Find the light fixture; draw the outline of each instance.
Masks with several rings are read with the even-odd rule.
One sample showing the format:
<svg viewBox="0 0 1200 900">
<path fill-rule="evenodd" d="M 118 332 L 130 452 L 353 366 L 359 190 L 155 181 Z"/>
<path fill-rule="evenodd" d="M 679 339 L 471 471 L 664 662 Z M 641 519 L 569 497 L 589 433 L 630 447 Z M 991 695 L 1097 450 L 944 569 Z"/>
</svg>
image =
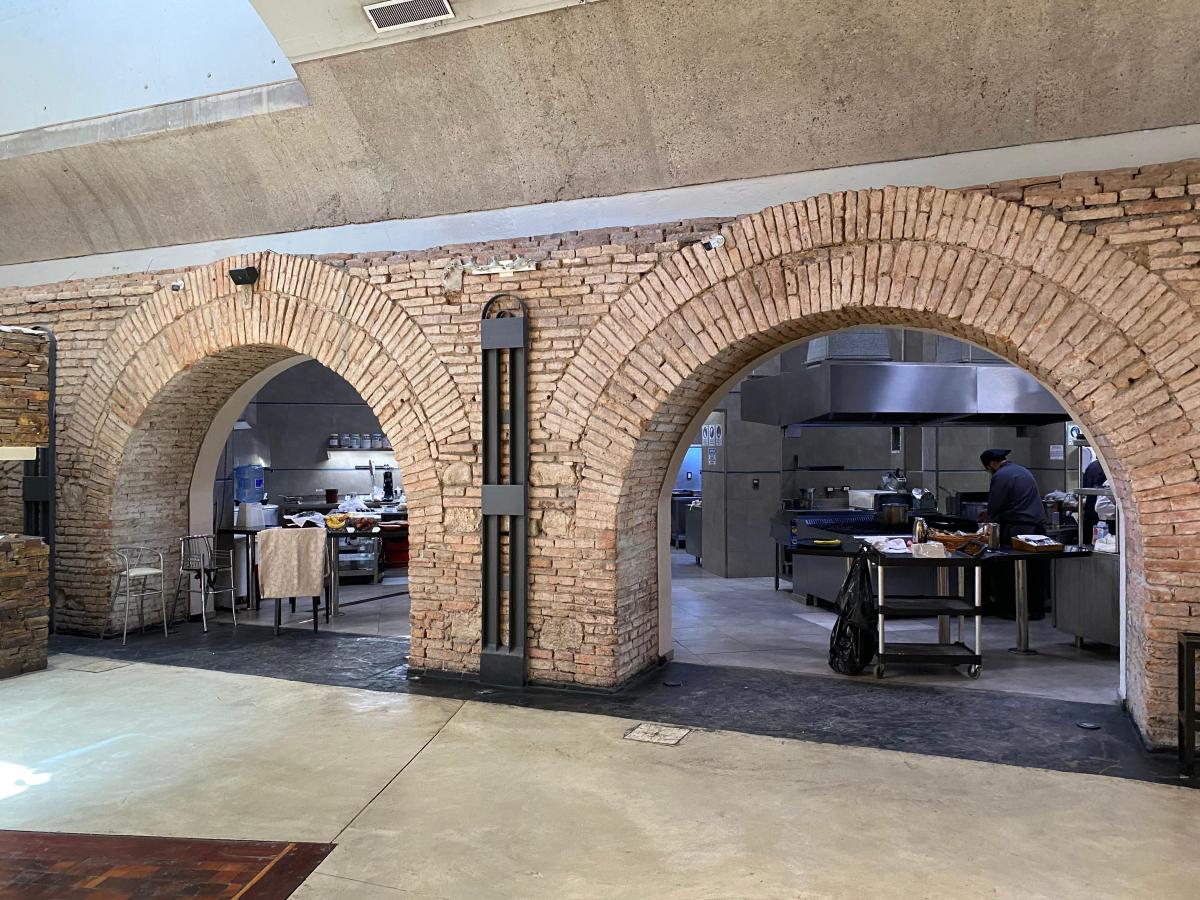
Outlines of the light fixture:
<svg viewBox="0 0 1200 900">
<path fill-rule="evenodd" d="M 245 419 L 238 419 L 235 423 L 233 430 L 238 431 L 251 430 L 252 426 Z"/>
<path fill-rule="evenodd" d="M 234 269 L 229 269 L 229 276 L 235 285 L 251 285 L 255 284 L 259 277 L 259 270 L 255 265 L 242 268 Z"/>
</svg>

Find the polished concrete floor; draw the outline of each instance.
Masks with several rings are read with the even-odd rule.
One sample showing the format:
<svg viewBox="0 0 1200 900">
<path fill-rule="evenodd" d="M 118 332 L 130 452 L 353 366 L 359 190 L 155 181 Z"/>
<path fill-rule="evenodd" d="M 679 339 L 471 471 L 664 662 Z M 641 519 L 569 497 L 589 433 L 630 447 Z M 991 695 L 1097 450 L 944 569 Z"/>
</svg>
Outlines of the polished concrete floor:
<svg viewBox="0 0 1200 900">
<path fill-rule="evenodd" d="M 602 897 L 815 898 L 1192 898 L 1200 879 L 1200 792 L 1127 780 L 717 731 L 691 731 L 676 747 L 625 740 L 636 720 L 300 683 L 237 674 L 55 654 L 49 670 L 0 682 L 0 824 L 1 828 L 336 843 L 337 847 L 294 896 L 302 898 L 581 898 Z"/>
<path fill-rule="evenodd" d="M 835 613 L 806 604 L 785 588 L 775 592 L 772 578 L 725 579 L 702 570 L 691 555 L 676 550 L 672 557 L 672 635 L 676 661 L 707 665 L 764 668 L 839 678 L 828 666 L 828 646 Z M 1007 652 L 1016 642 L 1015 622 L 986 616 L 983 621 L 984 667 L 980 679 L 969 679 L 963 671 L 945 667 L 888 669 L 887 681 L 1009 692 L 1090 703 L 1118 703 L 1119 656 L 1115 649 L 1096 645 L 1076 649 L 1072 636 L 1055 630 L 1049 616 L 1030 624 L 1030 646 L 1039 652 L 1035 655 L 1019 655 Z M 888 634 L 898 641 L 937 641 L 936 619 L 899 621 L 888 625 Z M 973 625 L 967 621 L 968 643 L 974 645 Z"/>
</svg>

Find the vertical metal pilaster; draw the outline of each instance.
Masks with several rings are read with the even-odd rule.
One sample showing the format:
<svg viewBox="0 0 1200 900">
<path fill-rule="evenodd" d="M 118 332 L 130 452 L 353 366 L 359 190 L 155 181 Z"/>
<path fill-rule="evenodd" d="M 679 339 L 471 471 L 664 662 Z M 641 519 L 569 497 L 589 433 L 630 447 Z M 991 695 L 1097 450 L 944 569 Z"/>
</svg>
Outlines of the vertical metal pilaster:
<svg viewBox="0 0 1200 900">
<path fill-rule="evenodd" d="M 525 684 L 528 565 L 527 481 L 529 464 L 527 366 L 527 319 L 524 301 L 512 294 L 496 294 L 484 304 L 481 318 L 483 435 L 482 532 L 482 645 L 480 681 L 509 687 Z M 508 566 L 504 566 L 503 523 L 508 522 Z M 518 311 L 498 309 L 497 301 L 515 300 Z M 503 425 L 508 424 L 507 447 L 503 435 Z M 507 472 L 502 471 L 507 448 Z M 507 375 L 507 393 L 501 383 Z"/>
</svg>

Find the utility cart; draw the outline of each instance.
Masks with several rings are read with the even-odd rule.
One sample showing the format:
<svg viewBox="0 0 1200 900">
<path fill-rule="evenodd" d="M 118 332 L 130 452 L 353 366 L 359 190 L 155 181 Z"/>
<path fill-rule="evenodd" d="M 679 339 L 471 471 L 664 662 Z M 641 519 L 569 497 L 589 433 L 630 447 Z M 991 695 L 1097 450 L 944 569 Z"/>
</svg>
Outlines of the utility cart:
<svg viewBox="0 0 1200 900">
<path fill-rule="evenodd" d="M 870 559 L 876 575 L 876 601 L 878 640 L 875 676 L 882 679 L 889 664 L 966 666 L 968 676 L 974 679 L 980 677 L 983 662 L 981 642 L 982 560 L 958 552 L 950 553 L 944 558 L 915 557 L 908 553 L 887 553 L 871 548 Z M 892 569 L 917 567 L 936 569 L 937 593 L 925 595 L 899 594 L 888 595 L 886 590 L 887 572 Z M 885 633 L 888 618 L 908 618 L 935 616 L 939 619 L 939 640 L 935 642 L 888 642 Z M 964 639 L 965 621 L 968 617 L 974 620 L 974 647 L 967 645 Z M 973 571 L 973 598 L 966 596 L 966 573 Z M 950 620 L 956 617 L 958 621 L 957 640 L 950 640 Z M 949 585 L 951 573 L 957 573 L 957 593 L 952 593 Z"/>
</svg>

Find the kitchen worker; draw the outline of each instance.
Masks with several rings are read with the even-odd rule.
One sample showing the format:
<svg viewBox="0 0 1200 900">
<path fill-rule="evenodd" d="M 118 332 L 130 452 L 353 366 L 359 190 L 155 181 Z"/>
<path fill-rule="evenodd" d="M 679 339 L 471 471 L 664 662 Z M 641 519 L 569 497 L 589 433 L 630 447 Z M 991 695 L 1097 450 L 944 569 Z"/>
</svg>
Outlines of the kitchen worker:
<svg viewBox="0 0 1200 900">
<path fill-rule="evenodd" d="M 1042 534 L 1045 530 L 1045 512 L 1040 491 L 1033 475 L 1029 470 L 1007 459 L 1011 451 L 1007 449 L 987 449 L 981 453 L 980 458 L 983 465 L 991 474 L 987 513 L 988 519 L 1000 526 L 1001 547 L 1009 547 L 1013 536 L 1019 534 Z"/>
<path fill-rule="evenodd" d="M 988 520 L 1000 526 L 1000 548 L 1010 548 L 1013 536 L 1021 534 L 1044 534 L 1046 529 L 1044 508 L 1040 491 L 1033 475 L 1028 469 L 1007 459 L 1011 450 L 994 448 L 983 451 L 980 456 L 981 463 L 991 474 L 987 513 Z M 1046 561 L 1032 560 L 1026 564 L 1028 579 L 1028 613 L 1031 620 L 1044 619 L 1050 567 Z M 1000 566 L 989 578 L 996 614 L 1011 617 L 1015 615 L 1015 578 L 1009 566 Z"/>
<path fill-rule="evenodd" d="M 1079 483 L 1079 487 L 1104 487 L 1109 485 L 1109 476 L 1104 473 L 1104 469 L 1099 460 L 1093 460 L 1090 465 L 1084 471 L 1084 476 Z M 1096 508 L 1097 500 L 1107 498 L 1091 497 L 1084 497 L 1084 543 L 1092 541 L 1092 530 L 1100 520 L 1101 516 L 1097 515 Z M 1113 518 L 1116 516 L 1102 516 L 1105 518 Z"/>
</svg>

